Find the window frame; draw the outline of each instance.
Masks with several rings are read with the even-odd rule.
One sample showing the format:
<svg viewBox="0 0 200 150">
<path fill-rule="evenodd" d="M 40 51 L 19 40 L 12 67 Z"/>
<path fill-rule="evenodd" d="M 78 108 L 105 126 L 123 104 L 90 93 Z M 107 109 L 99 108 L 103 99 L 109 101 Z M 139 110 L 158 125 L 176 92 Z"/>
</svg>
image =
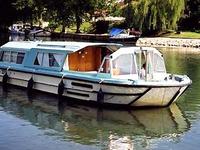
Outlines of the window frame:
<svg viewBox="0 0 200 150">
<path fill-rule="evenodd" d="M 31 65 L 35 68 L 38 69 L 44 69 L 48 70 L 61 71 L 63 67 L 64 61 L 66 58 L 66 54 L 60 51 L 53 51 L 55 50 L 50 51 L 39 49 L 34 49 L 34 54 Z M 57 54 L 62 55 L 62 64 L 61 62 L 60 66 L 56 67 L 52 66 L 50 66 L 36 65 L 35 62 L 39 53 L 40 53 L 44 54 L 42 55 L 43 59 L 42 57 L 42 65 L 43 63 L 44 55 L 45 53 L 47 54 L 51 54 L 49 53 L 53 54 Z"/>
<path fill-rule="evenodd" d="M 153 73 L 159 74 L 160 73 L 161 74 L 166 73 L 166 68 L 163 56 L 158 54 L 159 53 L 154 53 L 153 56 Z M 161 62 L 162 62 L 162 66 L 163 68 L 161 69 L 165 69 L 163 70 L 162 71 L 157 69 L 159 68 L 157 64 L 158 61 Z M 157 57 L 156 61 L 157 59 L 156 63 L 155 61 L 155 57 Z M 159 60 L 158 59 L 159 57 Z"/>
<path fill-rule="evenodd" d="M 26 56 L 26 52 L 22 50 L 18 50 L 6 49 L 1 49 L 0 53 L 1 52 L 0 56 L 1 54 L 0 58 L 0 62 L 2 63 L 6 63 L 18 65 L 22 65 L 24 62 Z M 21 63 L 17 63 L 18 55 L 19 53 L 23 53 L 23 59 Z M 4 57 L 4 53 L 7 52 L 9 53 L 9 61 L 3 61 Z M 11 61 L 12 53 L 16 53 L 16 61 L 15 62 Z"/>
<path fill-rule="evenodd" d="M 122 75 L 124 74 L 120 75 L 116 75 L 114 74 L 113 61 L 119 57 L 121 56 L 119 55 L 115 57 L 110 56 L 104 57 L 102 62 L 98 71 L 98 74 L 109 74 L 111 78 L 115 78 L 124 79 L 131 78 L 138 79 L 138 72 L 136 67 L 134 72 L 136 72 L 132 74 L 128 74 Z M 110 61 L 109 62 L 110 70 L 109 72 L 102 72 L 101 69 L 105 67 L 103 67 L 104 65 L 106 60 Z M 120 55 L 131 55 L 131 56 L 133 59 L 134 66 L 137 67 L 136 62 L 135 53 L 125 53 Z"/>
<path fill-rule="evenodd" d="M 122 54 L 118 56 L 113 59 L 112 60 L 112 69 L 120 69 L 122 71 L 121 69 L 123 68 L 128 70 L 128 72 L 124 72 L 123 70 L 122 74 L 118 74 L 121 76 L 125 75 L 123 76 L 133 75 L 137 74 L 137 67 L 135 58 L 135 54 L 133 53 L 125 53 L 123 54 Z M 117 60 L 119 61 L 118 62 L 122 61 L 122 62 L 124 61 L 118 59 L 121 59 L 120 57 L 124 57 L 124 56 L 131 61 L 128 67 L 114 67 L 114 63 L 116 66 Z M 113 62 L 116 61 L 115 63 Z M 133 67 L 134 65 L 134 69 Z"/>
<path fill-rule="evenodd" d="M 98 73 L 111 74 L 112 68 L 111 69 L 112 63 L 112 59 L 109 57 L 104 57 L 102 62 L 98 71 Z M 106 64 L 106 60 L 110 63 L 108 64 L 109 66 L 109 70 L 110 68 L 109 72 L 102 72 L 102 69 L 104 69 L 104 63 L 106 66 L 105 62 Z M 106 71 L 106 68 L 105 69 Z"/>
</svg>

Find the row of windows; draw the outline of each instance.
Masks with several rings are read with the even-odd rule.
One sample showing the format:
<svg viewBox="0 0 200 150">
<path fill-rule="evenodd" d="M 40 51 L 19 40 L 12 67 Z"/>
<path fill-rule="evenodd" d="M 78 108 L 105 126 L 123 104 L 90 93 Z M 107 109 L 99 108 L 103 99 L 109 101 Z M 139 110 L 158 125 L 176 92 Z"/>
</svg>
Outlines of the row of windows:
<svg viewBox="0 0 200 150">
<path fill-rule="evenodd" d="M 20 52 L 8 51 L 0 51 L 0 61 L 13 63 L 18 64 L 22 64 L 25 54 L 24 52 Z"/>
<path fill-rule="evenodd" d="M 36 65 L 46 67 L 59 67 L 61 66 L 64 59 L 64 55 L 63 54 L 49 53 L 38 52 L 36 57 L 34 61 L 34 65 Z M 22 63 L 24 59 L 25 53 L 23 52 L 6 51 L 0 51 L 0 61 L 5 62 L 18 64 L 22 64 Z"/>
</svg>

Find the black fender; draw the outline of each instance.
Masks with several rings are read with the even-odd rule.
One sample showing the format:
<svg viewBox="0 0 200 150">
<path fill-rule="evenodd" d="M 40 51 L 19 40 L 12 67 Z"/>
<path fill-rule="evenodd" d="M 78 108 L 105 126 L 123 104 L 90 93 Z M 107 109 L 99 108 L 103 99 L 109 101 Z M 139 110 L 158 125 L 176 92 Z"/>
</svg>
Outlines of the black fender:
<svg viewBox="0 0 200 150">
<path fill-rule="evenodd" d="M 64 92 L 65 85 L 63 81 L 62 79 L 58 85 L 58 89 L 57 92 L 59 96 L 62 96 Z"/>
<path fill-rule="evenodd" d="M 4 88 L 7 84 L 7 82 L 9 78 L 7 72 L 3 75 L 2 80 L 2 84 Z"/>
<path fill-rule="evenodd" d="M 33 88 L 34 82 L 33 78 L 31 77 L 28 82 L 27 85 L 27 92 L 30 93 L 31 92 Z"/>
<path fill-rule="evenodd" d="M 104 103 L 104 93 L 101 88 L 100 89 L 97 94 L 97 103 L 101 104 Z"/>
</svg>

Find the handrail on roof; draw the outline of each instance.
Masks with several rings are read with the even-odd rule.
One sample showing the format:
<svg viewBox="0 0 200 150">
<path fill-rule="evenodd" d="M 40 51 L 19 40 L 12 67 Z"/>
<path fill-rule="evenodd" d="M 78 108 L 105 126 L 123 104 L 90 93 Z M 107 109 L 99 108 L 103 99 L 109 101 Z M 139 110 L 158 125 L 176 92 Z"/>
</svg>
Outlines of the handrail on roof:
<svg viewBox="0 0 200 150">
<path fill-rule="evenodd" d="M 54 47 L 61 48 L 65 48 L 67 46 L 63 45 L 54 45 L 50 44 L 52 45 L 48 44 L 37 44 L 37 46 L 48 47 L 52 47 L 56 48 Z"/>
</svg>

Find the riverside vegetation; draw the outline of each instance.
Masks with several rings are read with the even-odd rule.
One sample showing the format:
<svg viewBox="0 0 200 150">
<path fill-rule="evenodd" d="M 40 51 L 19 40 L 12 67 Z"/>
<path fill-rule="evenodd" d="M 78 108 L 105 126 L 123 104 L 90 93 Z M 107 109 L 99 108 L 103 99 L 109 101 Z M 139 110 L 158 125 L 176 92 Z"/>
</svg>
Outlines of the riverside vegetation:
<svg viewBox="0 0 200 150">
<path fill-rule="evenodd" d="M 0 26 L 1 30 L 6 30 L 8 26 L 12 25 L 14 22 L 19 21 L 28 22 L 32 24 L 36 23 L 41 24 L 41 22 L 45 21 L 49 22 L 49 28 L 54 31 L 56 29 L 60 27 L 60 32 L 65 32 L 66 28 L 76 27 L 75 32 L 81 32 L 81 27 L 82 23 L 87 22 L 91 22 L 92 18 L 95 19 L 99 17 L 105 18 L 107 16 L 120 16 L 125 17 L 125 20 L 121 22 L 115 22 L 110 25 L 128 29 L 133 27 L 143 32 L 143 35 L 153 35 L 159 32 L 169 30 L 191 30 L 195 32 L 199 30 L 200 26 L 199 24 L 200 22 L 200 7 L 199 9 L 200 1 L 198 0 L 131 0 L 123 0 L 119 1 L 115 0 L 107 0 L 109 1 L 101 0 L 61 0 L 57 1 L 53 0 L 8 0 L 6 1 L 0 1 Z M 89 29 L 83 28 L 82 31 L 89 32 L 100 33 L 104 33 L 108 31 L 108 23 L 104 20 L 99 23 L 96 22 L 91 25 Z"/>
</svg>

